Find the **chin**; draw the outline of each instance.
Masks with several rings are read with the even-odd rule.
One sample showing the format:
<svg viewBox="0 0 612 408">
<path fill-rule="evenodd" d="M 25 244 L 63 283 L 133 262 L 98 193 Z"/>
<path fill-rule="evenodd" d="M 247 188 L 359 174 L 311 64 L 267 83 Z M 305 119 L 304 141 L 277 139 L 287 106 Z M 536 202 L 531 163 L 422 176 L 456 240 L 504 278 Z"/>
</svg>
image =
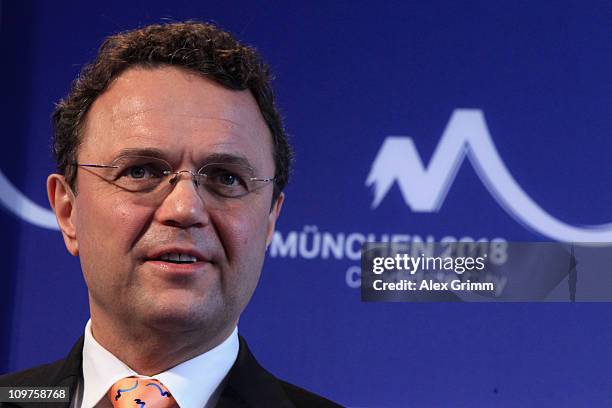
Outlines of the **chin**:
<svg viewBox="0 0 612 408">
<path fill-rule="evenodd" d="M 143 314 L 147 326 L 166 332 L 180 332 L 218 330 L 229 322 L 233 320 L 226 308 L 222 306 L 220 302 L 197 303 L 189 302 L 184 298 L 182 299 L 169 302 L 165 302 L 160 299 L 156 300 L 155 304 L 147 308 Z"/>
</svg>

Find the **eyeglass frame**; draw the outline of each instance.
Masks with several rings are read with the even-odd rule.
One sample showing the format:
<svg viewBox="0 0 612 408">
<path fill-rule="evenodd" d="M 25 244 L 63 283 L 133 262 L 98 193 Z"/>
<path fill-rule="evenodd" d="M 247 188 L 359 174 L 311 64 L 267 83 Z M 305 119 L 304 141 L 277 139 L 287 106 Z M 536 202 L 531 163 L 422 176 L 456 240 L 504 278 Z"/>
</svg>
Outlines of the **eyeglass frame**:
<svg viewBox="0 0 612 408">
<path fill-rule="evenodd" d="M 167 180 L 171 185 L 177 183 L 182 173 L 187 173 L 191 175 L 195 186 L 199 188 L 200 182 L 199 177 L 208 177 L 208 175 L 204 173 L 200 173 L 201 170 L 208 166 L 215 165 L 226 165 L 229 163 L 208 163 L 204 165 L 196 172 L 189 170 L 180 170 L 176 171 L 172 170 L 163 170 L 162 173 L 164 177 L 175 175 Z M 219 196 L 225 198 L 242 198 L 258 190 L 275 181 L 276 177 L 267 178 L 249 177 L 246 180 L 266 183 L 255 189 L 249 190 L 244 194 L 236 196 L 226 196 L 221 194 L 215 193 Z M 78 167 L 91 168 L 98 168 L 117 169 L 121 167 L 119 166 L 111 164 L 92 164 L 75 162 L 71 165 Z M 135 155 L 131 157 L 138 157 L 148 159 L 152 159 L 167 164 L 168 168 L 172 169 L 172 166 L 165 160 L 158 157 L 142 155 Z M 120 186 L 113 182 L 98 174 L 94 173 L 95 174 L 107 182 L 127 191 L 134 193 L 136 192 Z M 249 165 L 240 165 L 243 166 L 252 169 Z M 123 157 L 117 157 L 114 161 L 115 161 Z M 126 158 L 131 156 L 122 156 Z"/>
</svg>

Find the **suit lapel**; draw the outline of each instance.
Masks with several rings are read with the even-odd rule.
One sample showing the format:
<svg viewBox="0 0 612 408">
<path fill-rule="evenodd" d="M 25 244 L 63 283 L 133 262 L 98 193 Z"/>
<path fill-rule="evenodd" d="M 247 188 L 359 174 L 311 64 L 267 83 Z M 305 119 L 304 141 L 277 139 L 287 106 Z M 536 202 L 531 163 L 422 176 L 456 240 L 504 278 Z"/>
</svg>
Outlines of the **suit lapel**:
<svg viewBox="0 0 612 408">
<path fill-rule="evenodd" d="M 82 375 L 82 353 L 84 341 L 84 337 L 82 335 L 73 347 L 60 370 L 56 379 L 58 386 L 65 387 L 69 387 L 70 391 L 70 402 L 64 403 L 63 408 L 69 408 L 75 396 L 75 394 L 79 380 Z"/>
<path fill-rule="evenodd" d="M 239 353 L 236 361 L 228 374 L 226 386 L 223 391 L 217 404 L 217 408 L 243 407 L 264 408 L 272 407 L 289 408 L 295 408 L 294 404 L 289 400 L 279 381 L 262 367 L 259 364 L 248 348 L 245 340 L 240 335 L 239 339 L 240 343 Z"/>
<path fill-rule="evenodd" d="M 82 370 L 82 352 L 84 339 L 82 336 L 74 345 L 66 359 L 57 362 L 49 366 L 38 374 L 32 375 L 26 381 L 29 386 L 38 387 L 69 387 L 70 398 L 70 402 L 58 403 L 6 403 L 0 404 L 3 407 L 33 408 L 37 407 L 44 408 L 69 408 L 70 404 L 74 397 L 74 393 L 76 389 Z"/>
</svg>

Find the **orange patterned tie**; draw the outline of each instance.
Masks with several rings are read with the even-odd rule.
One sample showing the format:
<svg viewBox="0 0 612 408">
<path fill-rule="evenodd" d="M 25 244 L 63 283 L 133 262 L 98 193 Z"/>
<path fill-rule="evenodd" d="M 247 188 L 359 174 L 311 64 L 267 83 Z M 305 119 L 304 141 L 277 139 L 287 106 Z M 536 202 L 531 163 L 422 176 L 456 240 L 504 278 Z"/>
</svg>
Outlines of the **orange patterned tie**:
<svg viewBox="0 0 612 408">
<path fill-rule="evenodd" d="M 114 408 L 165 408 L 178 407 L 175 400 L 165 386 L 162 385 L 158 380 L 133 377 L 128 377 L 116 382 L 109 391 L 108 395 Z"/>
</svg>

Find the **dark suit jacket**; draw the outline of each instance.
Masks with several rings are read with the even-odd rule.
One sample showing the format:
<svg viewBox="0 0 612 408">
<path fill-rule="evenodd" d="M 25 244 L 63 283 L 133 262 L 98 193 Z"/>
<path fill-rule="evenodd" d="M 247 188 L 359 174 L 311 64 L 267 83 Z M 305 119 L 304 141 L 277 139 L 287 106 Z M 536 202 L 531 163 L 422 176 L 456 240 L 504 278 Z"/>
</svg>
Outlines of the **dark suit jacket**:
<svg viewBox="0 0 612 408">
<path fill-rule="evenodd" d="M 248 348 L 244 339 L 240 337 L 239 353 L 236 361 L 228 374 L 226 385 L 221 394 L 216 408 L 245 407 L 271 408 L 342 407 L 337 404 L 298 387 L 280 380 L 276 378 L 260 366 Z M 70 387 L 71 399 L 82 374 L 82 360 L 83 338 L 82 336 L 72 349 L 67 358 L 56 362 L 9 375 L 0 376 L 0 386 L 23 386 Z M 42 404 L 28 403 L 0 403 L 0 407 L 47 408 L 68 408 L 70 403 L 46 403 Z"/>
</svg>

